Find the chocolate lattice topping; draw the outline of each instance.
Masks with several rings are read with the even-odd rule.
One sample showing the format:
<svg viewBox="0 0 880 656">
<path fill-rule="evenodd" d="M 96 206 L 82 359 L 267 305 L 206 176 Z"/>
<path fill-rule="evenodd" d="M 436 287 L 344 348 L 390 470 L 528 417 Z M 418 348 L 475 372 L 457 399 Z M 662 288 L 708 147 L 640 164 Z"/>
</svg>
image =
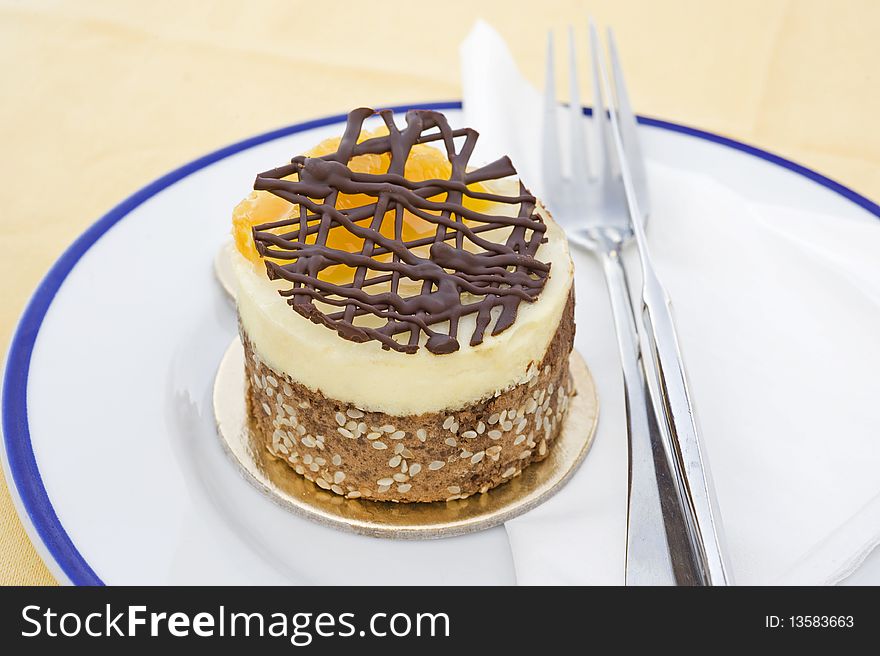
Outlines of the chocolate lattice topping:
<svg viewBox="0 0 880 656">
<path fill-rule="evenodd" d="M 479 134 L 472 129 L 451 129 L 442 113 L 425 110 L 407 111 L 405 129 L 397 128 L 391 111 L 378 111 L 389 133 L 358 142 L 364 121 L 376 112 L 362 107 L 351 112 L 337 151 L 320 157 L 295 156 L 290 164 L 258 175 L 254 185 L 296 205 L 299 217 L 255 226 L 253 232 L 257 250 L 265 259 L 270 279 L 284 279 L 293 284 L 280 292 L 297 313 L 336 330 L 341 337 L 358 342 L 377 339 L 384 348 L 414 354 L 424 333 L 426 349 L 438 355 L 458 351 L 459 321 L 466 315 L 476 315 L 470 345 L 480 344 L 490 323 L 495 336 L 514 324 L 520 302 L 533 302 L 543 289 L 551 266 L 534 258 L 547 228 L 535 210 L 536 200 L 520 183 L 517 197 L 473 189 L 468 186 L 517 174 L 507 156 L 470 171 L 467 165 Z M 405 164 L 414 145 L 441 141 L 451 166 L 450 178 L 414 181 L 404 178 Z M 354 173 L 348 165 L 354 156 L 387 153 L 391 160 L 386 174 Z M 433 236 L 404 240 L 404 210 L 436 226 Z M 515 216 L 484 214 L 463 205 L 463 198 L 519 206 Z M 358 253 L 328 246 L 328 238 L 333 230 L 347 231 L 364 242 Z M 351 268 L 350 282 L 340 285 L 321 277 L 322 270 L 340 265 Z M 354 208 L 340 209 L 335 206 L 339 194 L 366 194 L 372 201 Z M 393 221 L 393 239 L 380 231 L 384 221 Z"/>
</svg>

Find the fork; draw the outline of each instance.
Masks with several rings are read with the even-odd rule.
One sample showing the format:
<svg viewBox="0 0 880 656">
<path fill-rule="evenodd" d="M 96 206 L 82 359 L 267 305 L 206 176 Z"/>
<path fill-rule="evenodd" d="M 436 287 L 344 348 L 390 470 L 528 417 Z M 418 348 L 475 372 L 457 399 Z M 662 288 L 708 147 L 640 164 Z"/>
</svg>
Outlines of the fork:
<svg viewBox="0 0 880 656">
<path fill-rule="evenodd" d="M 723 545 L 722 528 L 708 464 L 704 459 L 669 296 L 656 273 L 650 255 L 641 219 L 647 206 L 648 198 L 644 165 L 638 147 L 635 117 L 630 107 L 613 33 L 609 28 L 608 37 L 617 106 L 602 123 L 608 128 L 619 166 L 620 177 L 635 237 L 642 271 L 640 341 L 643 365 L 659 421 L 665 428 L 664 437 L 667 457 L 674 471 L 680 500 L 701 582 L 706 585 L 728 585 L 730 581 Z M 590 41 L 600 83 L 600 93 L 613 103 L 611 87 L 599 51 L 599 41 L 594 23 L 590 20 Z"/>
<path fill-rule="evenodd" d="M 605 277 L 617 336 L 624 383 L 629 456 L 625 581 L 627 585 L 672 585 L 676 584 L 675 561 L 690 562 L 689 554 L 670 554 L 676 544 L 689 545 L 689 540 L 667 538 L 669 511 L 664 512 L 663 496 L 678 501 L 678 493 L 667 472 L 662 469 L 665 451 L 662 438 L 656 426 L 639 360 L 639 341 L 626 272 L 621 261 L 622 248 L 634 235 L 621 185 L 615 173 L 615 164 L 609 132 L 601 124 L 605 112 L 600 91 L 595 48 L 593 53 L 594 139 L 593 159 L 586 149 L 585 125 L 579 95 L 577 56 L 573 30 L 568 28 L 570 101 L 567 109 L 571 144 L 568 150 L 568 175 L 563 174 L 558 125 L 560 109 L 556 98 L 553 33 L 548 34 L 542 149 L 543 199 L 559 224 L 564 227 L 571 243 L 594 253 L 601 262 Z"/>
<path fill-rule="evenodd" d="M 593 20 L 589 20 L 594 95 L 593 128 L 594 159 L 600 159 L 590 175 L 578 90 L 577 55 L 572 31 L 569 27 L 569 55 L 571 148 L 568 177 L 563 176 L 560 165 L 552 36 L 548 40 L 548 69 L 545 93 L 543 167 L 549 205 L 567 230 L 571 242 L 596 253 L 602 261 L 612 306 L 624 375 L 630 460 L 627 529 L 626 584 L 668 583 L 669 557 L 680 582 L 726 586 L 729 581 L 722 545 L 720 523 L 707 463 L 704 463 L 668 295 L 656 275 L 647 248 L 643 225 L 649 209 L 646 173 L 637 138 L 636 121 L 630 105 L 612 30 L 607 30 L 616 99 L 616 110 L 601 55 L 601 48 Z M 620 255 L 624 245 L 635 237 L 643 273 L 641 314 L 634 312 Z M 638 384 L 640 360 L 644 376 Z M 606 113 L 604 98 L 608 99 L 610 111 Z M 663 553 L 665 529 L 666 559 Z"/>
</svg>

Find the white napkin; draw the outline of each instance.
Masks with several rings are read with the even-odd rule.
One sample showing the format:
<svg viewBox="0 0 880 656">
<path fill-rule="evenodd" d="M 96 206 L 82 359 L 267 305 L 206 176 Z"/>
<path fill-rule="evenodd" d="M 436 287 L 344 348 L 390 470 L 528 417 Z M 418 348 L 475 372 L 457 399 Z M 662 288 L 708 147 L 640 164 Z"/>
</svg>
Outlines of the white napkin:
<svg viewBox="0 0 880 656">
<path fill-rule="evenodd" d="M 735 580 L 742 584 L 821 584 L 837 582 L 851 572 L 880 540 L 880 295 L 880 224 L 753 203 L 708 175 L 668 168 L 648 161 L 652 211 L 648 237 L 659 272 L 671 295 L 702 433 L 714 477 Z M 596 377 L 600 400 L 600 423 L 594 447 L 572 482 L 545 505 L 507 524 L 518 580 L 522 584 L 621 584 L 623 579 L 626 484 L 626 443 L 622 385 L 615 339 L 601 270 L 589 253 L 573 252 L 577 271 L 577 346 Z M 486 23 L 478 23 L 461 48 L 466 123 L 482 132 L 477 159 L 490 159 L 509 152 L 527 184 L 540 194 L 539 142 L 541 107 L 538 92 L 522 78 L 501 38 Z M 628 268 L 637 278 L 638 263 L 631 257 Z"/>
</svg>

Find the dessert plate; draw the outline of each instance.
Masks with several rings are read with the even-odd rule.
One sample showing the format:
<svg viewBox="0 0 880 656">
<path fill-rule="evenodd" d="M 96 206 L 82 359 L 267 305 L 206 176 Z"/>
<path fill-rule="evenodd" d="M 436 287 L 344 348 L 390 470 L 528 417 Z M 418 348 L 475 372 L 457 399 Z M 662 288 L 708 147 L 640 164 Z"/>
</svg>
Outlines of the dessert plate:
<svg viewBox="0 0 880 656">
<path fill-rule="evenodd" d="M 268 500 L 241 476 L 217 440 L 211 393 L 218 364 L 237 331 L 234 310 L 214 277 L 211 260 L 227 237 L 231 208 L 249 192 L 254 172 L 266 170 L 339 131 L 344 115 L 297 124 L 226 147 L 167 174 L 122 202 L 88 230 L 60 257 L 34 294 L 15 333 L 7 358 L 3 388 L 4 469 L 19 513 L 37 549 L 60 582 L 82 584 L 310 584 L 504 584 L 516 581 L 507 533 L 502 527 L 442 540 L 391 541 L 340 532 L 296 516 Z M 735 189 L 797 209 L 809 208 L 856 221 L 872 221 L 880 212 L 876 204 L 817 174 L 765 152 L 720 137 L 649 118 L 642 122 L 642 142 L 649 160 L 681 169 L 722 171 Z M 577 348 L 587 357 L 603 402 L 603 426 L 620 421 L 619 370 L 613 349 L 599 349 L 605 309 L 579 304 Z M 602 300 L 601 278 L 589 259 L 576 255 L 578 295 Z M 605 434 L 601 425 L 593 451 L 575 477 L 590 475 L 590 461 L 625 435 Z M 459 121 L 458 103 L 422 104 L 446 111 L 452 123 Z"/>
</svg>

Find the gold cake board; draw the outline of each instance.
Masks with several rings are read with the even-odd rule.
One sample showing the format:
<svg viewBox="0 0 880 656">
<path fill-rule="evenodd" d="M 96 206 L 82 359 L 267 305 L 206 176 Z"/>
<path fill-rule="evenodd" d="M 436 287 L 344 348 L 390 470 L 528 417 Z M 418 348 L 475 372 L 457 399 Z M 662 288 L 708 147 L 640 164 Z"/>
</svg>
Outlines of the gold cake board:
<svg viewBox="0 0 880 656">
<path fill-rule="evenodd" d="M 590 448 L 595 434 L 598 416 L 598 402 L 595 385 L 587 365 L 577 352 L 572 352 L 570 359 L 571 373 L 577 394 L 571 399 L 566 422 L 545 459 L 530 465 L 518 476 L 483 494 L 477 494 L 462 500 L 427 503 L 397 503 L 345 498 L 324 490 L 297 474 L 283 462 L 272 457 L 263 446 L 254 444 L 251 438 L 246 413 L 244 350 L 237 337 L 225 353 L 218 369 L 213 392 L 214 411 L 221 444 L 247 480 L 271 500 L 294 513 L 327 526 L 368 536 L 398 539 L 422 539 L 455 536 L 490 528 L 525 513 L 548 499 L 564 485 L 580 465 Z"/>
</svg>

